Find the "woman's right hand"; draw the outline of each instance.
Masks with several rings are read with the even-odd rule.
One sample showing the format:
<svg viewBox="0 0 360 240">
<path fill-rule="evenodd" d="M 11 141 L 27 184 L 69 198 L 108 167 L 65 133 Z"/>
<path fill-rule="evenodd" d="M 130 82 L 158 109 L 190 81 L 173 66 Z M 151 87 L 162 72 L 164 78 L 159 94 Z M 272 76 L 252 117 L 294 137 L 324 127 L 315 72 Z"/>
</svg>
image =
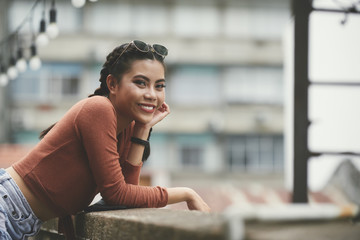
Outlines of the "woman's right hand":
<svg viewBox="0 0 360 240">
<path fill-rule="evenodd" d="M 210 212 L 211 210 L 210 208 L 200 196 L 192 189 L 184 187 L 177 187 L 175 188 L 169 188 L 167 189 L 168 193 L 168 204 L 178 203 L 181 202 L 185 201 L 186 202 L 189 209 L 190 210 L 196 210 L 206 212 Z"/>
<path fill-rule="evenodd" d="M 211 210 L 210 208 L 205 202 L 194 190 L 190 189 L 189 188 L 190 193 L 189 200 L 186 201 L 188 206 L 189 210 L 197 210 L 205 212 L 210 212 Z"/>
</svg>

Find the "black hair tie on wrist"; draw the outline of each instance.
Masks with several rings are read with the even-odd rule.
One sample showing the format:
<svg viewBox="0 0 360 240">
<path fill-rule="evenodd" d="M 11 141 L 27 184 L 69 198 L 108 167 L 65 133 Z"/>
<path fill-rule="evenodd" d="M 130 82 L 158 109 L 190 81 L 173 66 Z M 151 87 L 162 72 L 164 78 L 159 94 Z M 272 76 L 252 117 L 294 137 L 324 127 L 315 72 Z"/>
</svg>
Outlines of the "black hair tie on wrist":
<svg viewBox="0 0 360 240">
<path fill-rule="evenodd" d="M 141 138 L 131 137 L 131 142 L 147 147 L 149 146 L 149 142 L 147 140 L 139 139 Z"/>
<path fill-rule="evenodd" d="M 149 141 L 144 140 L 139 138 L 133 137 L 131 137 L 131 142 L 137 144 L 141 145 L 145 147 L 142 159 L 143 162 L 146 161 L 150 154 L 150 146 Z"/>
</svg>

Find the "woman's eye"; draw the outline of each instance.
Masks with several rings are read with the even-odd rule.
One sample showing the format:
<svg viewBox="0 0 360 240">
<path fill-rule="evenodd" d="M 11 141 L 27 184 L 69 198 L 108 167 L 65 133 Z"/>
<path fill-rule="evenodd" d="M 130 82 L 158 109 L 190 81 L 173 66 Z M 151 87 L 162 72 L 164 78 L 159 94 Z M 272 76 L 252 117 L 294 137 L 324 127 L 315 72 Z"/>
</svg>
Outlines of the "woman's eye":
<svg viewBox="0 0 360 240">
<path fill-rule="evenodd" d="M 155 86 L 157 87 L 155 88 L 161 88 L 159 89 L 164 88 L 167 86 L 164 84 L 159 84 Z"/>
<path fill-rule="evenodd" d="M 135 84 L 142 86 L 146 86 L 146 85 L 145 81 L 140 80 L 136 80 L 135 82 L 134 80 Z"/>
</svg>

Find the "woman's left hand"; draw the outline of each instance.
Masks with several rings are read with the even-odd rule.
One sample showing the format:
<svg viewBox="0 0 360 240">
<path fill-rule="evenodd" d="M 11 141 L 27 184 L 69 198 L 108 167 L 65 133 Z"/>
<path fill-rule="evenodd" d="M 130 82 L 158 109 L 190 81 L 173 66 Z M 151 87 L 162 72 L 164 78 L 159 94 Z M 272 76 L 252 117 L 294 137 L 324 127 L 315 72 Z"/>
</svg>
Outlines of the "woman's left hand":
<svg viewBox="0 0 360 240">
<path fill-rule="evenodd" d="M 146 124 L 141 124 L 143 123 L 136 122 L 136 126 L 140 128 L 146 128 L 150 129 L 151 128 L 166 117 L 169 113 L 170 115 L 170 107 L 164 102 L 155 112 L 153 117 L 151 121 Z"/>
<path fill-rule="evenodd" d="M 170 109 L 168 105 L 164 102 L 156 111 L 152 120 L 149 124 L 151 127 L 153 126 L 162 120 L 169 114 L 170 114 Z"/>
</svg>

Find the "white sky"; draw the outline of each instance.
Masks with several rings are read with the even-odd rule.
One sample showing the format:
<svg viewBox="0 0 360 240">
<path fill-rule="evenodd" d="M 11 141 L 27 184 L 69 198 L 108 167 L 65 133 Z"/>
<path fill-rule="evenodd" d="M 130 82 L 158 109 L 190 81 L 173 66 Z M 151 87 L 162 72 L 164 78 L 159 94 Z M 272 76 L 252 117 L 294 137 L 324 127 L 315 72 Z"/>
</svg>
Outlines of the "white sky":
<svg viewBox="0 0 360 240">
<path fill-rule="evenodd" d="M 310 19 L 309 50 L 309 76 L 311 81 L 329 81 L 360 82 L 360 15 L 349 14 L 346 24 L 342 26 L 341 22 L 344 18 L 344 14 L 324 13 L 317 12 L 312 14 Z M 309 148 L 313 151 L 351 151 L 360 152 L 360 87 L 320 86 L 312 85 L 309 89 L 309 117 L 312 123 L 309 129 Z M 285 60 L 286 94 L 285 105 L 286 128 L 285 135 L 286 161 L 285 184 L 288 189 L 292 189 L 293 169 L 292 161 L 293 155 L 292 137 L 293 131 L 292 104 L 292 82 L 287 80 L 292 78 L 292 68 L 293 60 L 291 54 L 293 50 L 291 37 L 293 33 L 289 31 L 285 38 L 286 43 Z M 318 158 L 314 158 L 309 161 L 309 174 L 308 185 L 312 191 L 321 190 L 327 183 L 341 161 L 347 158 L 347 156 L 323 156 Z M 360 170 L 360 158 L 354 159 Z"/>
<path fill-rule="evenodd" d="M 316 13 L 311 15 L 310 24 L 310 38 L 309 73 L 311 81 L 331 81 L 360 82 L 360 16 L 356 15 L 349 15 L 348 20 L 344 26 L 340 23 L 345 14 Z M 311 86 L 309 92 L 309 116 L 314 122 L 310 129 L 309 136 L 309 144 L 311 149 L 316 150 L 321 149 L 332 151 L 360 151 L 360 87 L 320 86 Z"/>
</svg>

